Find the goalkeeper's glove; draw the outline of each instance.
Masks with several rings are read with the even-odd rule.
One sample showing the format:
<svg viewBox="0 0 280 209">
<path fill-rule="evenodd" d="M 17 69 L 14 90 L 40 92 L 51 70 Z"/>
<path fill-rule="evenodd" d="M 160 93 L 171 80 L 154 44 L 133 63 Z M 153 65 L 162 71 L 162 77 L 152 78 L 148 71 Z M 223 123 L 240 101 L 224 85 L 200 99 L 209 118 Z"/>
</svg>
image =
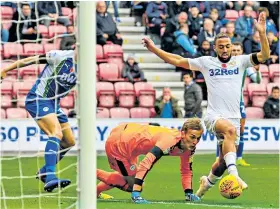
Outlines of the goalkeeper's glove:
<svg viewBox="0 0 280 209">
<path fill-rule="evenodd" d="M 186 201 L 195 202 L 199 202 L 201 199 L 196 195 L 189 192 L 187 193 L 185 193 L 185 195 Z"/>
<path fill-rule="evenodd" d="M 142 194 L 139 192 L 134 191 L 133 193 L 132 191 L 132 201 L 137 204 L 148 204 L 151 203 L 140 196 Z"/>
</svg>

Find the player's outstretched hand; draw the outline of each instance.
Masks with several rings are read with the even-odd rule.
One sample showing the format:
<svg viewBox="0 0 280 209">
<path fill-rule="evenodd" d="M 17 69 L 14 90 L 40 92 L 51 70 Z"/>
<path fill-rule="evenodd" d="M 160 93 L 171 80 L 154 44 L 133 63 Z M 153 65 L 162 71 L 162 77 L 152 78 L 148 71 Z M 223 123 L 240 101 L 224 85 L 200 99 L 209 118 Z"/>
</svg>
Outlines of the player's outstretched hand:
<svg viewBox="0 0 280 209">
<path fill-rule="evenodd" d="M 142 43 L 144 47 L 146 47 L 150 52 L 155 46 L 155 45 L 153 41 L 149 38 L 148 37 L 144 37 L 142 40 Z"/>
<path fill-rule="evenodd" d="M 259 33 L 266 33 L 266 14 L 265 12 L 261 12 L 259 15 L 258 21 L 256 20 L 254 20 L 255 28 L 256 26 L 257 31 L 259 31 Z"/>
<path fill-rule="evenodd" d="M 137 204 L 148 204 L 151 203 L 140 196 L 142 194 L 139 192 L 132 192 L 132 201 Z"/>
<path fill-rule="evenodd" d="M 201 200 L 197 195 L 190 193 L 186 193 L 185 195 L 186 201 L 195 202 L 199 202 Z"/>
</svg>

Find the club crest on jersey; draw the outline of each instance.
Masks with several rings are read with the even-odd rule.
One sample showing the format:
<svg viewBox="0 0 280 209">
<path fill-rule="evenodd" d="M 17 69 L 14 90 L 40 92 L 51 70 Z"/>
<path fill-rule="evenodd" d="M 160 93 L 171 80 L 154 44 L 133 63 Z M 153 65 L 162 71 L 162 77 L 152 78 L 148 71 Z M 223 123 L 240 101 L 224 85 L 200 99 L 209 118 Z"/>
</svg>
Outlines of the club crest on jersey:
<svg viewBox="0 0 280 209">
<path fill-rule="evenodd" d="M 239 74 L 239 68 L 231 69 L 221 68 L 223 69 L 210 69 L 209 71 L 209 75 L 212 76 L 220 76 L 231 75 L 235 75 Z"/>
</svg>

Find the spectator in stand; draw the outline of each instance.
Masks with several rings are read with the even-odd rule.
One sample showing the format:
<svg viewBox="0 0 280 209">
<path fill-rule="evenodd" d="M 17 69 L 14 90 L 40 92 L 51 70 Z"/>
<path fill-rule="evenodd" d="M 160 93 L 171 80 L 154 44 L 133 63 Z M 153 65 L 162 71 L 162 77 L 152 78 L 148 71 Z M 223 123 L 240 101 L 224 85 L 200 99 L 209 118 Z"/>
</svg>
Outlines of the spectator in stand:
<svg viewBox="0 0 280 209">
<path fill-rule="evenodd" d="M 135 18 L 135 25 L 139 27 L 142 26 L 145 21 L 143 19 L 143 14 L 145 13 L 148 3 L 149 2 L 141 1 L 133 1 L 131 2 L 132 6 L 131 10 L 132 16 L 136 17 Z"/>
<path fill-rule="evenodd" d="M 267 8 L 263 7 L 262 7 L 258 9 L 259 13 L 264 12 L 266 13 L 266 30 L 267 34 L 269 32 L 273 32 L 274 35 L 277 35 L 277 31 L 276 26 L 274 22 L 269 16 L 269 12 Z"/>
<path fill-rule="evenodd" d="M 217 9 L 219 16 L 218 14 L 218 19 L 223 22 L 225 17 L 226 9 L 226 4 L 222 1 L 209 1 L 210 11 L 213 9 Z"/>
<path fill-rule="evenodd" d="M 272 92 L 270 97 L 268 97 L 268 98 L 264 104 L 264 108 L 263 106 L 264 112 L 264 118 L 271 119 L 279 119 L 279 88 L 278 86 L 274 86 L 272 89 Z"/>
<path fill-rule="evenodd" d="M 72 25 L 68 25 L 67 28 L 67 32 L 66 36 L 63 37 L 60 44 L 60 49 L 63 50 L 73 50 L 74 48 L 75 42 L 76 44 L 76 39 L 74 31 L 74 26 Z"/>
<path fill-rule="evenodd" d="M 247 5 L 252 7 L 253 10 L 256 11 L 258 10 L 260 4 L 258 3 L 260 2 L 254 1 L 227 1 L 226 4 L 227 8 L 230 9 L 238 11 L 243 10 Z"/>
<path fill-rule="evenodd" d="M 179 30 L 180 26 L 186 24 L 187 24 L 188 16 L 186 12 L 181 12 L 180 14 L 172 18 L 168 19 L 166 25 L 166 29 L 163 36 L 162 35 L 161 48 L 164 50 L 168 52 L 172 52 L 175 47 L 176 49 L 177 45 L 176 43 L 174 47 L 175 40 L 174 33 L 175 31 Z"/>
<path fill-rule="evenodd" d="M 163 95 L 156 99 L 155 106 L 155 110 L 157 114 L 157 117 L 162 118 L 182 118 L 182 114 L 180 109 L 178 105 L 178 99 L 172 96 L 171 91 L 172 90 L 168 87 L 164 87 L 166 88 L 163 88 Z"/>
<path fill-rule="evenodd" d="M 112 1 L 113 6 L 114 7 L 114 11 L 115 21 L 119 23 L 121 22 L 119 16 L 118 7 L 118 3 L 120 2 L 116 1 Z M 110 3 L 111 1 L 106 1 L 106 11 L 110 5 Z"/>
<path fill-rule="evenodd" d="M 135 58 L 133 54 L 129 54 L 127 60 L 124 64 L 124 66 L 122 72 L 122 77 L 124 78 L 128 78 L 129 81 L 133 83 L 134 83 L 134 79 L 140 78 L 140 81 L 144 81 L 144 82 L 148 81 L 144 78 L 144 74 L 143 72 L 140 68 L 138 64 L 135 60 Z"/>
<path fill-rule="evenodd" d="M 226 31 L 225 31 L 228 36 L 230 37 L 232 43 L 235 42 L 241 42 L 241 43 L 243 42 L 243 38 L 239 37 L 241 36 L 235 33 L 235 26 L 234 22 L 230 21 L 226 24 Z"/>
<path fill-rule="evenodd" d="M 196 49 L 194 47 L 192 39 L 189 36 L 189 28 L 187 24 L 180 26 L 180 29 L 174 32 L 175 39 L 177 43 L 177 44 L 181 46 L 185 52 L 189 53 L 192 56 L 186 56 L 189 57 L 193 57 L 196 53 Z"/>
<path fill-rule="evenodd" d="M 7 29 L 3 28 L 3 24 L 1 24 L 1 42 L 4 43 L 8 42 L 9 38 L 9 31 Z"/>
<path fill-rule="evenodd" d="M 12 20 L 12 25 L 9 30 L 9 42 L 14 42 L 19 40 L 23 41 L 28 42 L 28 40 L 33 41 L 31 40 L 36 40 L 37 38 L 41 38 L 41 36 L 37 34 L 37 28 L 36 17 L 34 13 L 31 9 L 29 3 L 20 3 L 20 9 L 14 13 Z M 20 23 L 17 21 L 21 21 Z"/>
<path fill-rule="evenodd" d="M 199 16 L 199 11 L 197 7 L 196 6 L 192 6 L 190 9 L 189 15 L 188 17 L 189 31 L 189 36 L 191 37 L 195 44 L 197 44 L 197 39 L 203 25 L 203 18 Z"/>
<path fill-rule="evenodd" d="M 65 25 L 63 26 L 68 26 L 69 24 L 69 18 L 67 17 L 61 17 L 63 16 L 61 7 L 61 3 L 58 1 L 38 1 L 37 3 L 37 7 L 39 15 L 39 17 L 43 19 L 42 22 L 44 25 L 48 27 L 49 26 L 51 21 L 56 21 L 59 23 Z"/>
<path fill-rule="evenodd" d="M 199 10 L 199 17 L 206 18 L 208 18 L 210 15 L 210 6 L 208 1 L 187 1 L 188 8 L 192 8 L 194 6 L 198 8 Z"/>
<path fill-rule="evenodd" d="M 210 56 L 214 57 L 216 56 L 214 50 L 211 48 L 210 43 L 209 41 L 205 40 L 204 40 L 200 46 L 199 46 L 197 54 L 197 57 L 206 56 Z"/>
<path fill-rule="evenodd" d="M 197 117 L 201 118 L 202 116 L 202 110 L 201 105 L 203 96 L 201 87 L 197 84 L 195 82 L 193 79 L 193 72 L 190 70 L 188 70 L 183 77 L 183 78 L 185 85 L 184 95 L 185 105 L 184 109 L 185 111 L 185 118 Z"/>
<path fill-rule="evenodd" d="M 149 2 L 146 9 L 146 13 L 150 24 L 154 24 L 155 26 L 153 27 L 151 32 L 155 34 L 160 35 L 160 30 L 161 24 L 166 22 L 166 18 L 168 17 L 167 4 L 161 1 L 156 1 L 154 2 Z"/>
<path fill-rule="evenodd" d="M 97 44 L 104 45 L 106 44 L 106 41 L 110 41 L 114 43 L 115 44 L 122 45 L 123 41 L 119 32 L 117 28 L 117 26 L 112 17 L 107 11 L 106 13 L 106 3 L 103 1 L 99 1 L 98 3 L 97 1 L 96 10 L 97 10 L 96 15 L 96 19 L 97 29 L 96 27 L 97 33 Z"/>
<path fill-rule="evenodd" d="M 214 29 L 218 35 L 218 32 L 219 34 L 221 28 L 222 28 L 223 25 L 221 21 L 219 19 L 218 21 L 219 14 L 217 9 L 213 8 L 212 10 L 211 8 L 210 16 L 210 20 L 211 18 L 214 23 Z"/>
<path fill-rule="evenodd" d="M 179 13 L 184 12 L 188 12 L 188 6 L 186 2 L 184 1 L 167 1 L 168 11 L 169 18 L 172 18 L 178 15 Z"/>
<path fill-rule="evenodd" d="M 272 19 L 274 22 L 276 26 L 276 28 L 279 28 L 279 1 L 260 1 L 259 3 L 261 7 L 263 7 L 268 8 L 269 14 L 269 15 Z"/>
<path fill-rule="evenodd" d="M 270 58 L 271 59 L 267 60 L 266 64 L 270 64 L 279 63 L 279 41 L 277 37 L 272 33 L 274 32 L 268 32 L 268 34 L 267 35 L 270 48 Z"/>
<path fill-rule="evenodd" d="M 246 38 L 249 34 L 249 36 L 253 34 L 254 20 L 252 16 L 252 7 L 250 6 L 246 6 L 244 9 L 244 16 L 240 17 L 236 20 L 235 26 L 236 30 L 236 34 L 240 35 L 242 38 Z"/>
<path fill-rule="evenodd" d="M 198 45 L 201 45 L 204 40 L 208 40 L 210 42 L 211 46 L 212 47 L 214 43 L 214 40 L 216 36 L 216 33 L 214 29 L 214 24 L 212 20 L 208 18 L 207 18 L 204 20 L 203 29 L 199 34 L 198 37 Z"/>
<path fill-rule="evenodd" d="M 245 54 L 249 54 L 253 53 L 258 52 L 261 50 L 260 42 L 260 38 L 259 33 L 258 31 L 255 31 L 253 35 L 254 36 L 249 36 L 245 38 L 243 44 L 244 48 L 244 52 Z"/>
</svg>

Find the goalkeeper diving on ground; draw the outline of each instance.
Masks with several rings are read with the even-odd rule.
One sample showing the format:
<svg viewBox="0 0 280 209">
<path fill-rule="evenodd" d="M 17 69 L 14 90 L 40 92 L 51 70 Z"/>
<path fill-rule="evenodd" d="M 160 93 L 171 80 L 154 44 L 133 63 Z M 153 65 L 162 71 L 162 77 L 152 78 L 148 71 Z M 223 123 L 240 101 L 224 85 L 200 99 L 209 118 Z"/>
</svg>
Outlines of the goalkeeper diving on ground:
<svg viewBox="0 0 280 209">
<path fill-rule="evenodd" d="M 14 69 L 34 64 L 46 64 L 44 69 L 27 95 L 25 104 L 25 108 L 34 119 L 42 131 L 49 137 L 45 149 L 45 165 L 38 171 L 36 175 L 44 184 L 44 191 L 51 192 L 58 187 L 63 188 L 69 185 L 71 181 L 67 179 L 58 179 L 55 174 L 56 170 L 56 165 L 64 156 L 69 149 L 75 145 L 75 139 L 66 115 L 64 113 L 60 107 L 60 99 L 67 95 L 75 85 L 77 79 L 76 68 L 77 55 L 76 51 L 71 50 L 67 51 L 53 50 L 44 55 L 34 56 L 19 60 L 1 70 L 1 81 L 6 77 L 6 73 Z"/>
<path fill-rule="evenodd" d="M 107 172 L 97 168 L 97 177 L 100 181 L 97 187 L 97 195 L 99 199 L 109 199 L 113 197 L 103 193 L 104 191 L 109 190 L 115 187 L 127 192 L 131 192 L 132 201 L 138 204 L 145 203 L 150 203 L 140 196 L 143 188 L 144 179 L 153 166 L 161 157 L 166 155 L 173 156 L 180 156 L 181 161 L 181 165 L 180 169 L 181 173 L 181 180 L 185 195 L 185 199 L 188 201 L 200 201 L 199 197 L 193 194 L 192 181 L 192 161 L 194 152 L 203 132 L 203 127 L 200 119 L 196 118 L 191 118 L 184 123 L 181 131 L 174 129 L 150 125 L 146 125 L 134 123 L 121 124 L 112 130 L 106 142 L 105 149 L 108 159 L 109 165 L 116 172 Z M 139 155 L 145 155 L 144 159 L 138 164 L 138 159 Z"/>
</svg>

